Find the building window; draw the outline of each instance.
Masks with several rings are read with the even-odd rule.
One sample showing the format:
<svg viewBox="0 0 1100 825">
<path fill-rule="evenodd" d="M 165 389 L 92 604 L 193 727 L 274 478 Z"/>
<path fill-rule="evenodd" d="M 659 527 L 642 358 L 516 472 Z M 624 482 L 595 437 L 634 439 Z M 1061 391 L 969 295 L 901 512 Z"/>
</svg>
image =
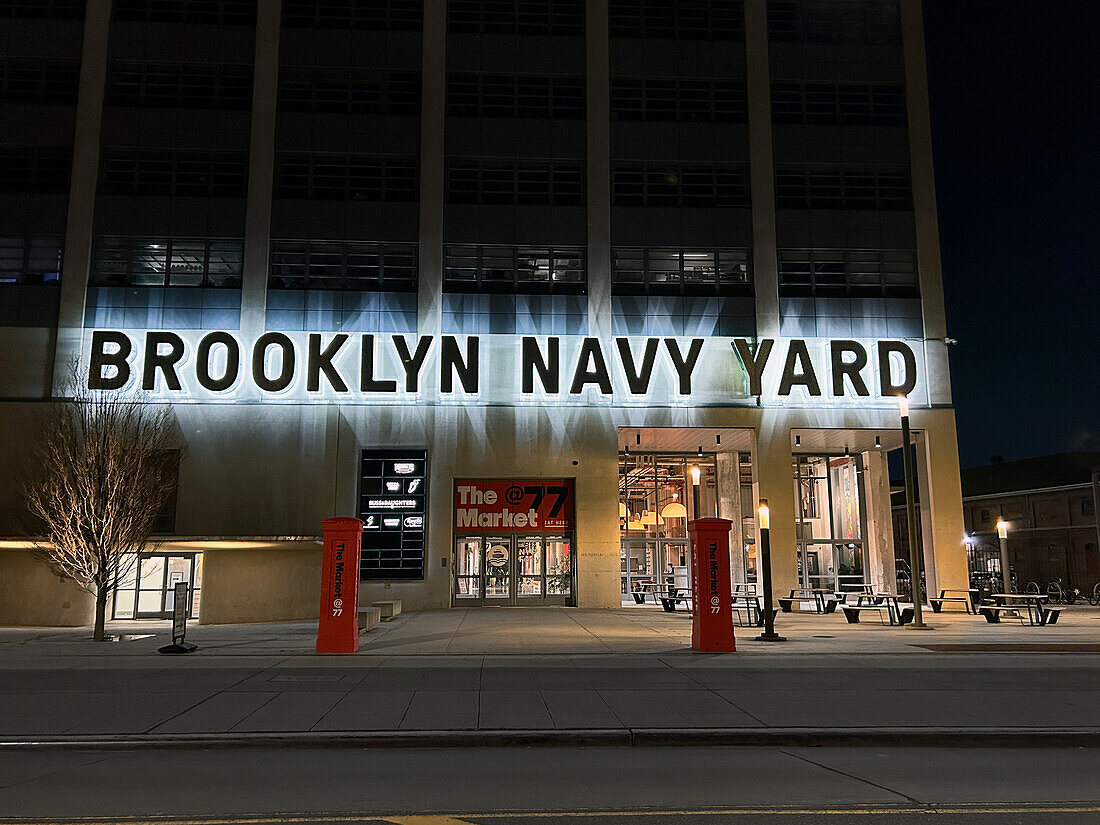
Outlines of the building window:
<svg viewBox="0 0 1100 825">
<path fill-rule="evenodd" d="M 0 284 L 54 284 L 59 281 L 61 269 L 62 241 L 60 237 L 23 237 L 19 238 L 0 238 Z"/>
<path fill-rule="evenodd" d="M 776 171 L 776 195 L 778 208 L 807 209 L 834 209 L 892 211 L 913 209 L 909 171 L 905 168 L 869 167 L 843 167 L 831 165 L 811 167 L 779 167 Z"/>
<path fill-rule="evenodd" d="M 461 159 L 450 159 L 447 165 L 446 201 L 453 204 L 544 205 L 580 206 L 584 204 L 584 181 L 581 163 L 576 161 Z"/>
<path fill-rule="evenodd" d="M 623 295 L 635 294 L 674 295 L 752 295 L 750 260 L 750 252 L 746 249 L 710 249 L 634 248 L 616 247 L 612 249 L 613 293 Z"/>
<path fill-rule="evenodd" d="M 83 19 L 85 15 L 85 0 L 0 0 L 0 18 L 32 18 Z"/>
<path fill-rule="evenodd" d="M 986 524 L 990 523 L 991 519 L 991 515 L 989 509 L 982 509 L 980 512 L 980 520 L 982 524 Z"/>
<path fill-rule="evenodd" d="M 422 27 L 422 3 L 418 0 L 375 0 L 371 2 L 342 0 L 283 0 L 282 26 L 293 27 L 355 29 L 382 31 L 420 31 Z"/>
<path fill-rule="evenodd" d="M 584 249 L 577 247 L 562 248 L 495 246 L 455 246 L 446 247 L 444 289 L 453 292 L 544 293 L 584 294 L 586 290 L 586 266 Z"/>
<path fill-rule="evenodd" d="M 280 69 L 279 107 L 281 111 L 376 115 L 418 115 L 420 111 L 420 73 L 413 71 L 389 71 L 378 69 L 354 69 L 298 68 Z"/>
<path fill-rule="evenodd" d="M 79 74 L 79 65 L 76 61 L 10 58 L 0 61 L 0 101 L 17 103 L 76 104 Z"/>
<path fill-rule="evenodd" d="M 296 240 L 276 240 L 271 243 L 271 266 L 269 286 L 274 289 L 295 289 L 412 292 L 417 290 L 417 247 L 411 244 Z"/>
<path fill-rule="evenodd" d="M 221 110 L 247 110 L 251 108 L 252 86 L 252 71 L 249 65 L 224 66 L 198 65 L 175 63 L 148 63 L 112 61 L 109 67 L 105 96 L 105 105 L 125 107 L 212 109 Z"/>
<path fill-rule="evenodd" d="M 746 164 L 717 164 L 713 165 L 664 162 L 644 163 L 615 163 L 612 172 L 613 205 L 618 206 L 672 207 L 744 207 L 749 205 L 748 171 Z"/>
<path fill-rule="evenodd" d="M 640 38 L 664 38 L 686 40 L 744 40 L 743 10 L 741 0 L 699 0 L 689 3 L 677 3 L 666 0 L 645 0 L 630 2 L 626 0 L 612 0 L 609 5 L 609 24 L 611 37 Z"/>
<path fill-rule="evenodd" d="M 1080 503 L 1080 512 L 1082 516 L 1090 516 L 1094 515 L 1094 502 L 1089 499 L 1082 499 Z"/>
<path fill-rule="evenodd" d="M 556 35 L 579 36 L 584 35 L 584 0 L 527 0 L 518 3 L 511 0 L 449 0 L 447 11 L 448 31 L 456 33 L 530 35 Z"/>
<path fill-rule="evenodd" d="M 94 286 L 168 286 L 240 288 L 242 274 L 243 242 L 239 239 L 154 238 L 136 237 L 100 236 L 95 239 L 90 283 Z"/>
<path fill-rule="evenodd" d="M 151 532 L 156 535 L 165 535 L 174 533 L 177 507 L 179 470 L 181 455 L 180 450 L 165 450 L 157 454 L 164 462 L 166 469 L 165 483 L 169 491 L 154 520 Z"/>
<path fill-rule="evenodd" d="M 851 250 L 779 249 L 778 254 L 780 295 L 788 297 L 842 295 L 857 297 L 917 297 L 919 293 L 915 252 L 899 250 Z"/>
<path fill-rule="evenodd" d="M 67 193 L 69 188 L 72 152 L 71 148 L 8 146 L 0 148 L 0 193 L 30 192 L 45 193 Z"/>
<path fill-rule="evenodd" d="M 867 124 L 904 127 L 906 123 L 905 99 L 903 85 L 892 83 L 855 84 L 814 83 L 774 83 L 771 92 L 773 122 L 779 124 L 823 124 L 856 125 Z"/>
<path fill-rule="evenodd" d="M 247 181 L 247 158 L 245 153 L 156 150 L 121 149 L 105 151 L 101 171 L 101 192 L 105 195 L 199 197 L 245 197 Z"/>
<path fill-rule="evenodd" d="M 620 78 L 611 79 L 611 112 L 614 119 L 625 121 L 652 121 L 742 123 L 747 121 L 746 89 L 744 80 L 720 80 L 673 78 Z"/>
<path fill-rule="evenodd" d="M 113 20 L 143 22 L 170 22 L 204 24 L 223 24 L 252 25 L 256 18 L 256 0 L 114 0 L 112 14 Z"/>
<path fill-rule="evenodd" d="M 460 117 L 558 119 L 584 119 L 585 113 L 584 78 L 577 76 L 553 76 L 463 73 L 449 73 L 447 77 L 447 115 Z"/>
<path fill-rule="evenodd" d="M 900 19 L 896 0 L 768 0 L 767 11 L 769 39 L 776 42 L 867 44 L 891 44 L 900 42 Z"/>
<path fill-rule="evenodd" d="M 416 202 L 418 198 L 416 160 L 412 158 L 358 155 L 312 154 L 280 153 L 277 160 L 275 194 L 277 198 L 386 202 Z"/>
</svg>

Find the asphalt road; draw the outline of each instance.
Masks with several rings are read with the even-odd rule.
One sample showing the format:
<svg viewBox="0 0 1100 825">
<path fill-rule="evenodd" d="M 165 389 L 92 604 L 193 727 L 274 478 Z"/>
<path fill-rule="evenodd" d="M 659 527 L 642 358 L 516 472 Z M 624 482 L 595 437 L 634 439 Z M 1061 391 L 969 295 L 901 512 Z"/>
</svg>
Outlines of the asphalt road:
<svg viewBox="0 0 1100 825">
<path fill-rule="evenodd" d="M 0 752 L 0 822 L 155 821 L 162 823 L 321 823 L 392 822 L 398 825 L 453 825 L 458 822 L 510 825 L 551 825 L 586 822 L 613 825 L 646 819 L 680 823 L 925 823 L 929 821 L 1041 825 L 1048 823 L 1100 823 L 1100 748 L 1066 749 L 692 748 L 528 748 L 385 750 L 192 750 L 141 752 Z"/>
</svg>

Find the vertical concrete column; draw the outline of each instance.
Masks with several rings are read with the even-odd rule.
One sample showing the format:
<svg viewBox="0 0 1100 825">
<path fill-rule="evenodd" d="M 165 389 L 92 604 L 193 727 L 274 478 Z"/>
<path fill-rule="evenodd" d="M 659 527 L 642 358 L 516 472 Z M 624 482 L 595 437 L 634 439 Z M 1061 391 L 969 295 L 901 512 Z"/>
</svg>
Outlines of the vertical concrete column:
<svg viewBox="0 0 1100 825">
<path fill-rule="evenodd" d="M 259 336 L 266 326 L 266 299 L 269 274 L 270 234 L 275 160 L 275 140 L 278 87 L 279 47 L 281 0 L 258 0 L 255 36 L 253 97 L 251 117 L 249 165 L 247 191 L 242 287 L 241 332 L 246 341 Z"/>
<path fill-rule="evenodd" d="M 778 274 L 777 270 L 774 177 L 766 0 L 746 0 L 744 8 L 747 82 L 747 103 L 750 162 L 749 167 L 753 234 L 752 261 L 756 314 L 757 337 L 777 337 L 779 332 Z"/>
<path fill-rule="evenodd" d="M 940 588 L 962 589 L 968 586 L 968 570 L 964 539 L 965 529 L 962 507 L 961 484 L 954 413 L 950 410 L 915 411 L 914 422 L 922 431 L 916 442 L 916 463 L 920 501 L 921 536 L 927 575 L 927 592 L 934 594 Z"/>
<path fill-rule="evenodd" d="M 63 394 L 70 379 L 70 361 L 80 358 L 92 244 L 95 199 L 98 173 L 102 108 L 104 97 L 111 9 L 111 0 L 88 0 L 85 15 L 74 139 L 74 144 L 60 289 L 58 321 L 53 364 L 53 395 Z"/>
<path fill-rule="evenodd" d="M 610 337 L 612 324 L 611 295 L 611 197 L 608 4 L 606 0 L 587 0 L 586 7 L 586 159 L 587 249 L 588 305 L 589 335 L 605 338 Z"/>
<path fill-rule="evenodd" d="M 773 588 L 775 595 L 785 595 L 790 589 L 798 586 L 797 563 L 796 508 L 789 429 L 784 423 L 785 413 L 781 410 L 764 410 L 755 440 L 752 465 L 756 498 L 767 498 L 770 511 L 770 529 Z M 756 539 L 758 566 L 762 565 L 761 543 L 758 522 Z M 761 568 L 757 578 L 763 578 Z"/>
<path fill-rule="evenodd" d="M 733 522 L 730 531 L 731 582 L 746 582 L 746 574 L 743 542 L 739 469 L 739 454 L 735 452 L 721 452 L 716 455 L 716 481 L 718 497 L 718 517 L 729 519 Z"/>
<path fill-rule="evenodd" d="M 922 300 L 927 378 L 931 404 L 951 404 L 949 369 L 946 347 L 943 340 L 947 333 L 946 327 L 934 175 L 922 8 L 922 0 L 901 0 L 900 9 L 910 153 L 910 171 L 914 212 L 919 285 Z"/>
<path fill-rule="evenodd" d="M 870 579 L 878 592 L 896 592 L 896 556 L 893 541 L 889 474 L 887 456 L 882 450 L 862 453 L 866 534 L 864 538 L 867 546 L 870 569 Z"/>
</svg>

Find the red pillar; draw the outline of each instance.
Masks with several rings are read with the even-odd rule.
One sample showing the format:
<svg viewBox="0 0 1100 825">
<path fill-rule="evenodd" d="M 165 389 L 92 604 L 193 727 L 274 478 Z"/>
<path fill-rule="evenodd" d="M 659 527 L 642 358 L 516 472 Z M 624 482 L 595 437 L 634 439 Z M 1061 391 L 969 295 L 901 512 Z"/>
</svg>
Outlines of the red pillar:
<svg viewBox="0 0 1100 825">
<path fill-rule="evenodd" d="M 321 597 L 316 653 L 355 653 L 358 649 L 358 586 L 363 522 L 357 518 L 342 517 L 322 520 L 323 555 Z"/>
<path fill-rule="evenodd" d="M 692 649 L 701 652 L 736 652 L 733 627 L 730 564 L 729 533 L 732 521 L 720 518 L 704 518 L 691 521 L 688 526 L 691 549 L 693 611 L 692 632 Z"/>
</svg>

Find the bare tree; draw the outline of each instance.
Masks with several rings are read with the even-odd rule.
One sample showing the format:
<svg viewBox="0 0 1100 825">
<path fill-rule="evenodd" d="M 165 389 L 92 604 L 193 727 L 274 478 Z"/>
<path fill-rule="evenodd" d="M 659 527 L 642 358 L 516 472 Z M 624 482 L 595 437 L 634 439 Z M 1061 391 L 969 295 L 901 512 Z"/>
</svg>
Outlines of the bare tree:
<svg viewBox="0 0 1100 825">
<path fill-rule="evenodd" d="M 156 518 L 175 485 L 174 451 L 178 446 L 170 410 L 152 404 L 141 394 L 86 389 L 78 368 L 73 365 L 70 398 L 53 401 L 42 421 L 42 430 L 33 447 L 34 468 L 23 490 L 28 508 L 42 523 L 44 540 L 35 544 L 41 557 L 60 575 L 69 578 L 95 597 L 94 640 L 103 641 L 107 599 L 119 576 L 126 574 L 149 540 Z"/>
</svg>

